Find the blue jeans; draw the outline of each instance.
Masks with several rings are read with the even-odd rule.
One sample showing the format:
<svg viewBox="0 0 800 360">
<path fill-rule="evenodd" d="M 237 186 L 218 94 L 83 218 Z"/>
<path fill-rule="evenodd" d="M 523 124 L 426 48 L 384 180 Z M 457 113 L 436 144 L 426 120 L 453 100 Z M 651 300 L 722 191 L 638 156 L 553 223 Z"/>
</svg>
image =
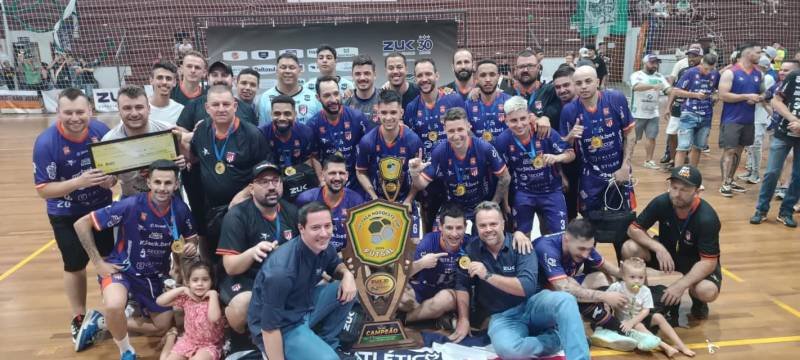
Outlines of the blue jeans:
<svg viewBox="0 0 800 360">
<path fill-rule="evenodd" d="M 785 140 L 773 136 L 770 146 L 770 150 L 768 160 L 767 167 L 760 190 L 756 209 L 761 212 L 766 213 L 769 211 L 770 203 L 782 171 L 784 163 L 790 151 L 792 151 L 794 155 L 792 163 L 792 172 L 790 180 L 790 185 L 782 202 L 780 208 L 779 215 L 791 215 L 793 212 L 793 206 L 797 203 L 800 192 L 800 138 L 792 138 Z"/>
<path fill-rule="evenodd" d="M 312 312 L 305 317 L 303 322 L 281 330 L 283 341 L 284 353 L 289 359 L 328 360 L 338 360 L 339 358 L 334 349 L 339 346 L 338 336 L 341 331 L 347 316 L 355 301 L 342 304 L 337 300 L 339 281 L 318 286 L 313 290 L 314 308 Z M 260 350 L 264 353 L 263 335 L 259 332 L 251 335 L 253 340 Z M 317 334 L 311 329 L 318 327 Z"/>
<path fill-rule="evenodd" d="M 491 316 L 488 331 L 489 336 L 497 354 L 504 359 L 528 359 L 533 356 L 549 355 L 542 353 L 547 349 L 559 349 L 563 347 L 567 359 L 572 360 L 589 359 L 589 350 L 580 313 L 575 298 L 567 293 L 542 290 L 522 304 Z M 558 338 L 546 336 L 529 336 L 533 334 L 541 335 L 544 331 L 557 329 Z"/>
<path fill-rule="evenodd" d="M 679 128 L 677 133 L 678 141 L 676 149 L 678 151 L 685 151 L 687 152 L 693 147 L 697 149 L 703 149 L 707 144 L 707 140 L 710 129 L 710 125 L 707 125 L 705 116 L 686 111 L 681 114 Z"/>
</svg>

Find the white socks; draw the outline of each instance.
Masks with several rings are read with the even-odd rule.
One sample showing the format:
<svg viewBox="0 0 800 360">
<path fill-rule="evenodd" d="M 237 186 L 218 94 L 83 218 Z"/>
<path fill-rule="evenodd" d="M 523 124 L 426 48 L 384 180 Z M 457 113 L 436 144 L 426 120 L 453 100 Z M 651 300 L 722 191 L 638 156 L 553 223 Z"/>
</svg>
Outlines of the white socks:
<svg viewBox="0 0 800 360">
<path fill-rule="evenodd" d="M 122 340 L 118 340 L 114 339 L 114 341 L 117 345 L 120 351 L 120 354 L 124 354 L 125 352 L 129 350 L 133 353 L 135 353 L 135 351 L 131 345 L 130 344 L 129 340 L 129 336 L 126 334 L 124 338 Z"/>
</svg>

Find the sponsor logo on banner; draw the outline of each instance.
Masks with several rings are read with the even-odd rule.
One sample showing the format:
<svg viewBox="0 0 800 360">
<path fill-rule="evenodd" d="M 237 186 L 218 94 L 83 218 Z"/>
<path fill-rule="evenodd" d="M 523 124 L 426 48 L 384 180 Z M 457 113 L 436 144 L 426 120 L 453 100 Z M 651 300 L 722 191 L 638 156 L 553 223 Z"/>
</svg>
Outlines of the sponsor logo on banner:
<svg viewBox="0 0 800 360">
<path fill-rule="evenodd" d="M 336 70 L 342 72 L 346 72 L 350 73 L 352 70 L 352 62 L 337 62 L 336 66 Z"/>
<path fill-rule="evenodd" d="M 263 75 L 275 74 L 276 72 L 276 65 L 264 64 L 258 64 L 260 65 L 256 65 L 252 66 L 252 69 L 258 72 Z"/>
<path fill-rule="evenodd" d="M 304 57 L 304 53 L 303 49 L 282 49 L 279 51 L 279 55 L 286 53 L 290 53 L 295 55 L 299 59 L 305 58 Z"/>
<path fill-rule="evenodd" d="M 315 48 L 311 48 L 306 50 L 306 54 L 307 58 L 316 58 L 317 56 L 317 49 Z"/>
<path fill-rule="evenodd" d="M 235 50 L 233 51 L 227 51 L 223 52 L 222 60 L 226 61 L 241 61 L 248 60 L 248 53 L 245 51 L 241 51 Z"/>
<path fill-rule="evenodd" d="M 118 88 L 110 88 L 108 89 L 94 89 L 93 92 L 94 105 L 97 112 L 114 112 L 118 111 L 117 98 Z"/>
<path fill-rule="evenodd" d="M 255 50 L 250 52 L 250 56 L 252 60 L 268 60 L 275 59 L 276 57 L 276 52 L 273 50 Z"/>
<path fill-rule="evenodd" d="M 311 73 L 319 73 L 319 71 L 318 67 L 316 63 L 312 64 L 308 64 L 308 71 Z"/>
<path fill-rule="evenodd" d="M 399 52 L 405 55 L 426 55 L 430 54 L 434 46 L 434 43 L 430 36 L 426 34 L 420 34 L 417 39 L 405 39 L 383 40 L 382 43 L 382 48 L 384 55 L 393 52 Z"/>
<path fill-rule="evenodd" d="M 348 58 L 357 56 L 359 53 L 359 49 L 356 47 L 339 47 L 341 48 L 336 48 L 337 54 L 337 58 Z"/>
<path fill-rule="evenodd" d="M 232 69 L 233 75 L 236 76 L 243 70 L 249 68 L 248 66 L 236 65 L 231 67 Z"/>
</svg>

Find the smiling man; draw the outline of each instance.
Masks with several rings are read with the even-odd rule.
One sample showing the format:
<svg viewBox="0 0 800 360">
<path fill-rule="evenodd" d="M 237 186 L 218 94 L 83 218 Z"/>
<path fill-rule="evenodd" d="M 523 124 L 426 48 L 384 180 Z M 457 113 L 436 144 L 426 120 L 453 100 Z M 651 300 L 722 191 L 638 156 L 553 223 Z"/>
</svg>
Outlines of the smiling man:
<svg viewBox="0 0 800 360">
<path fill-rule="evenodd" d="M 151 72 L 150 84 L 153 88 L 153 96 L 149 99 L 150 111 L 150 119 L 155 120 L 169 124 L 175 125 L 184 107 L 185 106 L 170 98 L 172 90 L 176 87 L 177 69 L 172 63 L 161 62 L 153 65 Z"/>
<path fill-rule="evenodd" d="M 476 67 L 477 86 L 480 91 L 480 98 L 473 100 L 467 100 L 465 104 L 465 108 L 469 120 L 475 135 L 490 143 L 494 144 L 496 139 L 502 132 L 508 128 L 505 120 L 506 115 L 503 109 L 505 103 L 511 96 L 502 92 L 496 91 L 499 78 L 499 68 L 496 62 L 491 59 L 487 59 L 479 61 Z"/>
<path fill-rule="evenodd" d="M 271 100 L 278 95 L 286 95 L 292 97 L 295 102 L 296 121 L 300 123 L 305 124 L 315 115 L 320 111 L 322 107 L 315 95 L 313 91 L 302 86 L 299 82 L 299 77 L 303 71 L 297 56 L 290 52 L 286 52 L 279 55 L 277 59 L 277 83 L 275 87 L 268 90 L 262 94 L 258 102 L 258 114 L 259 124 L 262 125 L 271 121 Z"/>
<path fill-rule="evenodd" d="M 473 76 L 475 72 L 475 67 L 473 54 L 469 49 L 463 48 L 458 48 L 453 56 L 453 62 L 452 66 L 455 79 L 456 80 L 444 86 L 451 89 L 460 95 L 465 102 L 470 92 L 475 86 L 475 82 Z"/>
<path fill-rule="evenodd" d="M 136 359 L 135 351 L 129 342 L 128 330 L 152 336 L 162 336 L 172 325 L 172 308 L 159 306 L 155 298 L 163 292 L 164 283 L 170 267 L 170 254 L 174 251 L 193 257 L 197 252 L 196 242 L 197 238 L 188 206 L 175 193 L 178 188 L 178 167 L 171 160 L 158 160 L 150 164 L 147 184 L 151 191 L 126 198 L 82 217 L 73 225 L 83 247 L 92 261 L 97 272 L 103 298 L 104 310 L 102 315 L 96 311 L 90 311 L 79 332 L 75 350 L 82 350 L 94 342 L 96 334 L 104 328 L 109 330 L 121 353 L 121 360 Z M 93 232 L 118 227 L 118 239 L 110 255 L 104 258 L 96 247 Z M 150 317 L 153 323 L 141 323 L 133 319 L 126 319 L 125 310 L 130 295 L 142 308 L 143 314 Z M 104 317 L 105 325 L 99 320 Z"/>
<path fill-rule="evenodd" d="M 255 100 L 259 86 L 260 78 L 260 74 L 252 68 L 245 68 L 239 72 L 236 78 L 235 86 L 237 99 L 242 101 L 253 109 L 255 114 L 257 111 Z"/>
<path fill-rule="evenodd" d="M 360 111 L 365 115 L 368 120 L 365 124 L 365 133 L 376 127 L 380 124 L 375 108 L 379 100 L 379 94 L 375 86 L 376 75 L 375 70 L 375 65 L 372 59 L 366 55 L 359 55 L 352 61 L 352 76 L 355 83 L 355 90 L 354 95 L 344 100 L 344 104 Z"/>
<path fill-rule="evenodd" d="M 353 276 L 339 257 L 330 242 L 333 226 L 330 211 L 323 203 L 313 202 L 302 207 L 299 212 L 299 235 L 272 252 L 257 275 L 248 312 L 248 327 L 253 341 L 265 357 L 271 360 L 282 360 L 286 358 L 306 360 L 329 360 L 340 359 L 336 352 L 339 343 L 338 336 L 356 297 L 356 284 Z M 323 272 L 340 281 L 321 284 Z"/>
<path fill-rule="evenodd" d="M 206 69 L 207 63 L 205 58 L 202 53 L 195 51 L 189 51 L 182 57 L 180 65 L 180 82 L 171 91 L 170 98 L 185 106 L 195 99 L 206 93 L 201 82 L 206 74 Z"/>
</svg>

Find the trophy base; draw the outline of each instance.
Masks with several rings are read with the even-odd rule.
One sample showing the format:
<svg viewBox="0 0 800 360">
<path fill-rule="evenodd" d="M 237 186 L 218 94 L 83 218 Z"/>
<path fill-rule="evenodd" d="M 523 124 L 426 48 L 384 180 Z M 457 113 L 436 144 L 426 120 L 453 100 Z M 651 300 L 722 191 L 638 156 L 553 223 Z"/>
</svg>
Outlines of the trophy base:
<svg viewBox="0 0 800 360">
<path fill-rule="evenodd" d="M 371 349 L 390 348 L 394 349 L 401 348 L 410 348 L 417 347 L 416 342 L 412 339 L 408 338 L 403 327 L 399 321 L 393 320 L 394 321 L 376 322 L 369 322 L 364 324 L 361 334 L 357 343 L 353 345 L 352 349 Z"/>
</svg>

